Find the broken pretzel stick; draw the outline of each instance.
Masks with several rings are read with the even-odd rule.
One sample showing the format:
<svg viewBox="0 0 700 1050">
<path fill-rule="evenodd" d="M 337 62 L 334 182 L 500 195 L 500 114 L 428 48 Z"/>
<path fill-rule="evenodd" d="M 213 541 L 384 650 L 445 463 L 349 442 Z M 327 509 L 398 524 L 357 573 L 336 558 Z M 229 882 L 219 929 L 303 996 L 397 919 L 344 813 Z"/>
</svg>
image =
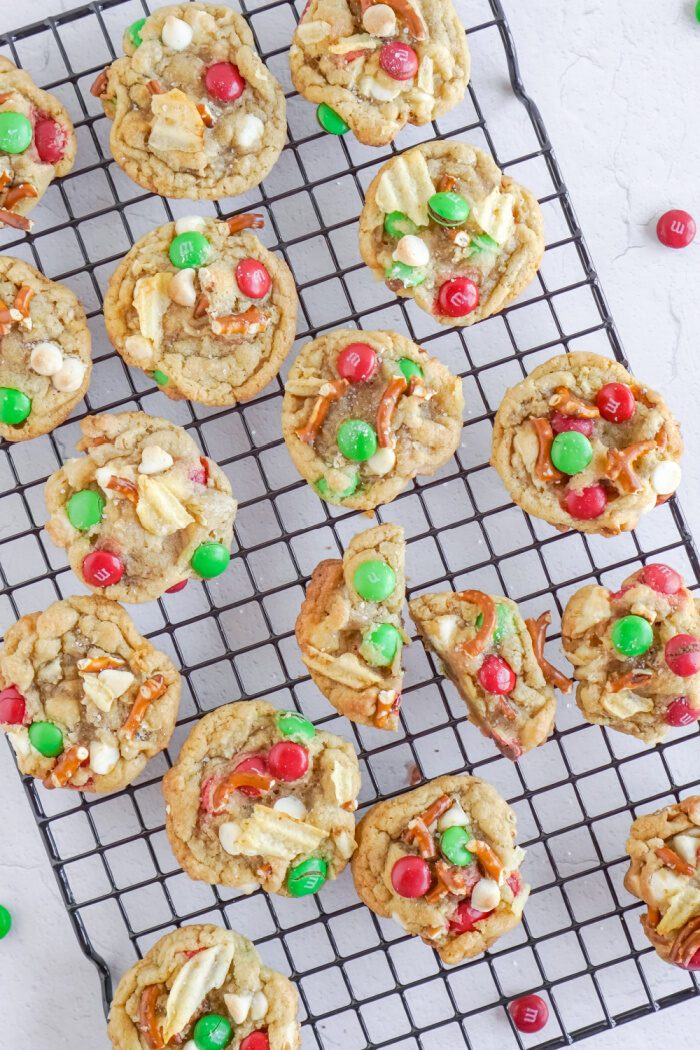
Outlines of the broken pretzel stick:
<svg viewBox="0 0 700 1050">
<path fill-rule="evenodd" d="M 209 305 L 209 299 L 205 294 L 200 294 L 194 305 L 193 312 L 193 319 L 201 319 L 207 312 Z"/>
<path fill-rule="evenodd" d="M 157 673 L 147 679 L 140 687 L 130 712 L 120 731 L 126 739 L 133 739 L 152 703 L 165 694 L 167 688 L 163 674 Z"/>
<path fill-rule="evenodd" d="M 378 728 L 394 728 L 400 707 L 401 693 L 394 690 L 381 690 L 378 695 L 373 720 L 374 725 Z"/>
<path fill-rule="evenodd" d="M 109 74 L 108 68 L 104 68 L 97 76 L 90 88 L 90 94 L 96 97 L 100 97 L 104 92 L 107 85 Z"/>
<path fill-rule="evenodd" d="M 486 647 L 495 629 L 497 622 L 497 614 L 495 604 L 488 594 L 475 590 L 470 590 L 459 593 L 457 597 L 461 600 L 475 605 L 481 612 L 483 620 L 474 638 L 462 644 L 461 648 L 464 655 L 470 658 L 478 656 Z"/>
<path fill-rule="evenodd" d="M 408 388 L 408 382 L 403 375 L 395 375 L 389 382 L 383 393 L 377 409 L 376 418 L 376 427 L 379 446 L 383 448 L 392 448 L 391 422 L 400 397 Z"/>
<path fill-rule="evenodd" d="M 147 89 L 151 95 L 158 95 L 166 93 L 166 89 L 162 83 L 156 79 L 152 79 L 147 82 Z"/>
<path fill-rule="evenodd" d="M 554 393 L 548 404 L 554 409 L 564 415 L 582 419 L 594 419 L 600 416 L 599 409 L 590 402 L 578 397 L 566 386 L 562 385 L 556 388 Z"/>
<path fill-rule="evenodd" d="M 120 496 L 135 504 L 138 502 L 138 490 L 135 483 L 127 479 L 113 475 L 112 474 L 104 487 L 116 492 Z"/>
<path fill-rule="evenodd" d="M 554 435 L 551 423 L 547 419 L 541 417 L 530 419 L 537 438 L 539 447 L 535 468 L 535 475 L 539 480 L 547 482 L 555 482 L 561 480 L 563 475 L 553 464 L 551 458 L 551 451 Z"/>
<path fill-rule="evenodd" d="M 245 312 L 235 315 L 228 315 L 212 318 L 211 326 L 214 334 L 219 335 L 239 335 L 251 333 L 254 328 L 256 333 L 265 331 L 269 323 L 269 318 L 260 311 L 258 307 L 251 306 Z"/>
<path fill-rule="evenodd" d="M 638 458 L 657 447 L 657 442 L 653 440 L 645 440 L 633 444 L 623 449 L 612 448 L 608 450 L 606 470 L 606 475 L 608 479 L 616 483 L 622 491 L 629 494 L 639 491 L 642 487 L 642 483 L 634 468 L 634 463 Z"/>
<path fill-rule="evenodd" d="M 315 402 L 307 423 L 296 431 L 297 437 L 306 444 L 313 445 L 327 415 L 332 403 L 340 399 L 347 390 L 349 383 L 347 379 L 338 379 L 331 382 L 324 383 Z"/>
<path fill-rule="evenodd" d="M 246 229 L 260 229 L 264 227 L 265 221 L 263 216 L 258 213 L 246 213 L 234 216 L 226 220 L 229 230 L 231 234 L 239 232 Z"/>
<path fill-rule="evenodd" d="M 38 198 L 38 193 L 35 187 L 29 183 L 21 183 L 16 186 L 11 187 L 7 192 L 3 201 L 3 205 L 10 210 L 21 200 L 29 198 Z"/>
<path fill-rule="evenodd" d="M 662 861 L 664 865 L 670 868 L 677 873 L 691 877 L 695 875 L 696 871 L 694 867 L 684 860 L 672 849 L 666 846 L 655 848 L 655 855 Z"/>
<path fill-rule="evenodd" d="M 474 838 L 468 845 L 469 849 L 477 858 L 482 867 L 488 876 L 499 882 L 504 869 L 503 865 L 494 850 L 485 842 Z"/>
<path fill-rule="evenodd" d="M 123 658 L 115 656 L 85 657 L 77 661 L 78 672 L 87 673 L 98 673 L 104 670 L 114 670 L 123 668 L 126 662 Z"/>
<path fill-rule="evenodd" d="M 162 1030 L 157 1021 L 156 1008 L 159 997 L 165 992 L 165 986 L 157 984 L 147 986 L 142 992 L 139 1002 L 139 1029 L 150 1050 L 161 1050 L 164 1046 Z"/>
<path fill-rule="evenodd" d="M 650 670 L 638 669 L 633 669 L 615 678 L 608 680 L 606 687 L 606 691 L 614 693 L 618 693 L 625 689 L 634 689 L 635 687 L 649 685 L 654 673 Z"/>
<path fill-rule="evenodd" d="M 49 789 L 58 788 L 66 786 L 81 766 L 89 760 L 89 751 L 84 745 L 76 744 L 64 751 L 44 781 L 44 786 Z"/>
<path fill-rule="evenodd" d="M 196 104 L 196 108 L 202 119 L 202 121 L 206 127 L 211 128 L 214 123 L 214 119 L 206 104 L 202 103 Z"/>
<path fill-rule="evenodd" d="M 544 652 L 547 628 L 551 622 L 551 614 L 547 611 L 536 618 L 526 618 L 525 623 L 533 645 L 534 654 L 546 681 L 555 686 L 564 693 L 568 693 L 572 687 L 572 681 L 546 659 Z"/>
<path fill-rule="evenodd" d="M 4 208 L 0 208 L 0 226 L 4 225 L 22 230 L 28 233 L 32 228 L 32 222 L 25 217 L 17 214 Z"/>
<path fill-rule="evenodd" d="M 13 304 L 13 308 L 19 312 L 23 318 L 29 317 L 29 304 L 34 294 L 34 289 L 27 285 L 22 285 L 19 289 L 15 297 Z"/>
</svg>

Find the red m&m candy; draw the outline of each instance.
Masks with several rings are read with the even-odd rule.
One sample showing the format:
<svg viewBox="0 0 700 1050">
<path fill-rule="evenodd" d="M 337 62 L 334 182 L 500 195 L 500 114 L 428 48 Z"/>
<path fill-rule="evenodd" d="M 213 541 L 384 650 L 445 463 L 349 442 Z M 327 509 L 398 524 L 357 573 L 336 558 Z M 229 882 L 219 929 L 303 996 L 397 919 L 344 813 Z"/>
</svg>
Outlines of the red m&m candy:
<svg viewBox="0 0 700 1050">
<path fill-rule="evenodd" d="M 445 282 L 440 288 L 437 301 L 438 311 L 450 317 L 460 317 L 465 316 L 472 312 L 479 305 L 479 290 L 476 284 L 468 277 L 456 277 Z"/>
<path fill-rule="evenodd" d="M 10 685 L 0 692 L 0 724 L 14 725 L 23 723 L 26 712 L 26 702 L 24 697 L 14 685 Z"/>
<path fill-rule="evenodd" d="M 82 564 L 82 571 L 85 581 L 89 584 L 96 587 L 105 587 L 117 584 L 124 574 L 124 564 L 117 555 L 105 550 L 95 550 L 85 557 Z"/>
<path fill-rule="evenodd" d="M 51 118 L 46 117 L 38 120 L 34 128 L 34 141 L 40 160 L 45 163 L 56 164 L 63 158 L 67 141 L 67 135 L 63 126 Z"/>
<path fill-rule="evenodd" d="M 235 65 L 226 61 L 222 61 L 209 66 L 205 73 L 205 84 L 208 94 L 222 102 L 232 102 L 239 98 L 245 89 L 246 82 Z"/>
<path fill-rule="evenodd" d="M 459 934 L 469 932 L 473 932 L 476 923 L 481 921 L 488 917 L 493 912 L 482 912 L 474 909 L 468 901 L 463 901 L 458 907 L 449 921 L 449 925 L 450 931 Z"/>
<path fill-rule="evenodd" d="M 200 457 L 199 462 L 199 466 L 190 471 L 188 476 L 194 483 L 205 486 L 208 482 L 209 474 L 209 469 L 208 462 L 205 457 Z"/>
<path fill-rule="evenodd" d="M 239 1050 L 270 1050 L 270 1045 L 267 1032 L 259 1030 L 251 1033 L 241 1041 Z"/>
<path fill-rule="evenodd" d="M 700 671 L 700 640 L 689 634 L 677 634 L 666 643 L 665 650 L 665 660 L 670 670 L 680 677 L 691 677 Z"/>
<path fill-rule="evenodd" d="M 501 656 L 489 655 L 484 661 L 478 672 L 478 679 L 483 689 L 487 692 L 498 695 L 508 694 L 514 689 L 516 682 L 516 676 L 509 664 Z"/>
<path fill-rule="evenodd" d="M 696 232 L 696 223 L 692 216 L 684 210 L 674 209 L 663 214 L 657 222 L 657 236 L 660 242 L 670 248 L 679 249 L 688 246 L 694 239 Z"/>
<path fill-rule="evenodd" d="M 429 865 L 422 857 L 412 855 L 403 857 L 396 861 L 391 872 L 391 880 L 394 890 L 401 896 L 407 898 L 420 898 L 430 889 L 432 878 Z"/>
<path fill-rule="evenodd" d="M 582 434 L 588 438 L 592 437 L 594 424 L 592 419 L 581 418 L 565 415 L 559 412 L 553 412 L 550 420 L 552 428 L 555 434 L 570 431 L 576 431 Z"/>
<path fill-rule="evenodd" d="M 261 299 L 267 294 L 271 286 L 271 278 L 265 266 L 257 260 L 252 258 L 245 258 L 238 263 L 235 273 L 237 284 L 243 294 L 250 298 Z"/>
<path fill-rule="evenodd" d="M 607 421 L 617 423 L 625 422 L 634 415 L 636 404 L 634 395 L 630 387 L 625 383 L 614 382 L 605 385 L 600 389 L 596 397 L 596 404 L 602 417 Z"/>
<path fill-rule="evenodd" d="M 668 706 L 665 713 L 664 719 L 667 724 L 674 727 L 683 727 L 700 720 L 700 708 L 691 708 L 686 696 L 680 696 L 673 700 Z"/>
<path fill-rule="evenodd" d="M 692 971 L 700 970 L 700 949 L 698 949 L 692 956 L 689 961 L 681 967 L 687 970 Z"/>
<path fill-rule="evenodd" d="M 339 375 L 351 383 L 365 382 L 372 378 L 377 368 L 377 356 L 374 348 L 367 343 L 349 343 L 339 354 L 337 360 L 337 370 Z"/>
<path fill-rule="evenodd" d="M 570 490 L 566 492 L 564 499 L 565 508 L 572 517 L 584 520 L 595 519 L 605 511 L 607 504 L 607 496 L 602 486 L 597 484 L 578 490 Z"/>
<path fill-rule="evenodd" d="M 268 773 L 268 767 L 264 755 L 251 755 L 241 760 L 235 767 L 235 770 L 245 772 Z M 237 788 L 244 794 L 250 797 L 259 797 L 263 792 L 258 788 L 246 787 Z"/>
<path fill-rule="evenodd" d="M 667 565 L 660 563 L 652 563 L 642 569 L 639 577 L 640 581 L 659 593 L 667 595 L 677 594 L 683 587 L 683 581 L 680 575 Z"/>
<path fill-rule="evenodd" d="M 514 1024 L 518 1030 L 527 1033 L 534 1033 L 540 1031 L 547 1023 L 549 1016 L 549 1010 L 547 1004 L 540 996 L 532 994 L 520 998 L 509 1004 L 508 1009 Z"/>
<path fill-rule="evenodd" d="M 188 583 L 188 579 L 183 579 L 166 590 L 166 593 L 176 593 L 184 589 Z"/>
<path fill-rule="evenodd" d="M 419 61 L 415 50 L 407 44 L 399 41 L 393 41 L 382 45 L 379 56 L 379 62 L 382 69 L 391 77 L 396 80 L 401 81 L 412 79 L 418 70 Z"/>
<path fill-rule="evenodd" d="M 267 755 L 267 763 L 269 771 L 276 779 L 288 782 L 294 781 L 304 776 L 308 769 L 308 751 L 300 744 L 290 741 L 280 741 L 273 746 Z"/>
</svg>

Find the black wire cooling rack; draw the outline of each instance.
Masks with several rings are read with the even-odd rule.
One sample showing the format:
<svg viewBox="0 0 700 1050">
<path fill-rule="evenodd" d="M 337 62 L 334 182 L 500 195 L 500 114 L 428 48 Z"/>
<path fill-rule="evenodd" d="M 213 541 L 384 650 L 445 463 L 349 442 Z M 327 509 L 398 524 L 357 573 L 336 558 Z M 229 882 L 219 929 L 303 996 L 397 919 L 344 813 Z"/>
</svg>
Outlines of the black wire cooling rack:
<svg viewBox="0 0 700 1050">
<path fill-rule="evenodd" d="M 24 786 L 80 944 L 99 972 L 106 1010 L 115 978 L 162 933 L 185 921 L 223 921 L 254 938 L 267 962 L 292 975 L 301 993 L 305 1047 L 481 1048 L 564 1045 L 698 994 L 696 976 L 661 963 L 639 931 L 639 906 L 623 890 L 624 844 L 632 814 L 678 799 L 696 785 L 700 737 L 696 727 L 653 749 L 582 723 L 573 702 L 560 699 L 557 733 L 545 746 L 513 766 L 465 722 L 462 704 L 417 643 L 409 648 L 401 730 L 390 736 L 340 720 L 308 681 L 292 633 L 305 582 L 321 556 L 337 555 L 367 520 L 326 506 L 293 474 L 280 434 L 281 380 L 252 402 L 228 412 L 165 399 L 139 371 L 128 371 L 106 341 L 100 318 L 102 291 L 117 262 L 134 240 L 161 221 L 197 210 L 224 216 L 253 206 L 267 215 L 263 239 L 286 258 L 298 279 L 301 341 L 338 325 L 396 328 L 423 344 L 464 377 L 468 408 L 462 444 L 452 464 L 378 513 L 406 528 L 411 593 L 436 587 L 473 585 L 515 597 L 528 613 L 548 608 L 555 616 L 549 658 L 559 660 L 556 630 L 568 594 L 591 579 L 616 584 L 642 560 L 667 559 L 696 585 L 700 564 L 677 502 L 658 508 L 635 533 L 605 540 L 555 532 L 514 508 L 488 462 L 492 418 L 504 390 L 541 360 L 572 345 L 625 359 L 541 117 L 525 90 L 500 0 L 463 0 L 458 4 L 473 54 L 473 79 L 465 103 L 431 128 L 401 132 L 399 149 L 437 135 L 463 137 L 489 149 L 501 167 L 537 192 L 544 209 L 548 246 L 540 275 L 519 303 L 467 331 L 438 329 L 408 301 L 398 302 L 358 263 L 356 224 L 364 188 L 388 154 L 321 134 L 312 107 L 291 90 L 285 53 L 303 1 L 241 2 L 263 57 L 287 90 L 290 142 L 266 183 L 244 199 L 203 206 L 167 201 L 142 192 L 111 162 L 108 124 L 88 88 L 99 70 L 120 53 L 122 28 L 148 11 L 139 0 L 100 0 L 0 37 L 0 49 L 66 102 L 79 137 L 78 164 L 34 211 L 34 233 L 25 239 L 5 230 L 0 246 L 72 286 L 87 307 L 93 334 L 95 370 L 82 411 L 50 436 L 1 450 L 0 625 L 80 587 L 44 534 L 43 481 L 73 449 L 77 419 L 89 412 L 140 407 L 192 428 L 203 448 L 227 470 L 239 501 L 235 556 L 225 576 L 131 611 L 139 627 L 183 667 L 185 693 L 172 753 L 200 713 L 236 697 L 267 697 L 353 739 L 363 765 L 363 804 L 400 793 L 421 778 L 466 769 L 493 781 L 516 809 L 532 893 L 522 925 L 481 958 L 446 970 L 430 949 L 358 904 L 348 872 L 317 897 L 290 901 L 257 893 L 248 898 L 187 880 L 167 847 L 160 782 L 168 756 L 155 759 L 135 786 L 108 798 L 47 791 L 29 779 Z M 550 1003 L 550 1022 L 537 1037 L 521 1037 L 503 1009 L 510 998 L 538 990 Z"/>
</svg>

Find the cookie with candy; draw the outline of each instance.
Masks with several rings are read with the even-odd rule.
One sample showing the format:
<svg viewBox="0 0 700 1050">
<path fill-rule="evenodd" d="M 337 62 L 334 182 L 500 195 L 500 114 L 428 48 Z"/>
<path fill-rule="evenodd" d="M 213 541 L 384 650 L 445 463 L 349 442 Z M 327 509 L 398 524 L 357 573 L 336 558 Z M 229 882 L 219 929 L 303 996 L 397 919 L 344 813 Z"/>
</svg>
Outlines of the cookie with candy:
<svg viewBox="0 0 700 1050">
<path fill-rule="evenodd" d="M 544 743 L 553 730 L 555 713 L 554 685 L 566 693 L 572 684 L 544 655 L 545 634 L 551 616 L 546 612 L 536 620 L 523 620 L 515 602 L 501 596 L 492 596 L 476 589 L 460 592 L 427 593 L 409 602 L 409 609 L 424 645 L 438 656 L 443 671 L 455 685 L 467 706 L 469 720 L 494 742 L 503 755 L 514 760 L 527 751 Z"/>
<path fill-rule="evenodd" d="M 209 405 L 230 406 L 253 397 L 276 376 L 295 339 L 297 302 L 294 278 L 282 257 L 267 250 L 251 231 L 265 225 L 261 214 L 241 214 L 222 221 L 192 215 L 158 227 L 135 244 L 110 279 L 104 305 L 105 326 L 112 342 L 127 363 L 141 368 L 154 377 L 163 393 L 174 399 L 188 399 Z"/>
<path fill-rule="evenodd" d="M 671 727 L 688 726 L 700 720 L 700 612 L 696 601 L 677 571 L 662 563 L 651 563 L 631 574 L 615 592 L 597 584 L 583 587 L 569 598 L 562 620 L 562 643 L 578 682 L 576 700 L 585 718 L 592 723 L 608 726 L 636 737 L 650 744 L 663 740 Z"/>
<path fill-rule="evenodd" d="M 318 892 L 327 880 L 336 878 L 346 866 L 356 846 L 354 813 L 361 782 L 357 758 L 351 745 L 337 736 L 316 729 L 311 722 L 295 711 L 279 711 L 266 701 L 243 701 L 223 706 L 206 715 L 194 726 L 173 768 L 164 777 L 163 788 L 166 805 L 166 829 L 174 854 L 189 877 L 250 892 L 260 886 L 267 891 L 297 898 Z"/>
</svg>

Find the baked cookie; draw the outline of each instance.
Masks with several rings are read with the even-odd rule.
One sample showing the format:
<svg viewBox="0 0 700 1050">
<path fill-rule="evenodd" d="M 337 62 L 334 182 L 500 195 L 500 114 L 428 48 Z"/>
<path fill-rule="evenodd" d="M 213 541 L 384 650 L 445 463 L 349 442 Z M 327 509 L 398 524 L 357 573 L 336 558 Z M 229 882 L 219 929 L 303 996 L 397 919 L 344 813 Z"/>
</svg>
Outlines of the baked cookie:
<svg viewBox="0 0 700 1050">
<path fill-rule="evenodd" d="M 585 718 L 591 723 L 603 725 L 634 736 L 650 744 L 664 740 L 670 726 L 687 726 L 700 719 L 700 613 L 698 605 L 679 574 L 666 565 L 656 563 L 647 565 L 629 576 L 615 594 L 600 585 L 586 585 L 569 599 L 562 620 L 562 644 L 578 681 L 576 700 Z"/>
<path fill-rule="evenodd" d="M 635 380 L 620 363 L 589 352 L 575 352 L 555 357 L 534 369 L 528 377 L 507 391 L 495 417 L 491 463 L 499 473 L 512 499 L 524 510 L 563 531 L 570 529 L 613 536 L 635 528 L 642 514 L 671 497 L 681 480 L 679 461 L 683 449 L 679 427 L 660 395 Z"/>
<path fill-rule="evenodd" d="M 91 338 L 84 309 L 70 289 L 48 279 L 32 266 L 19 259 L 0 255 L 0 436 L 9 441 L 22 441 L 47 433 L 64 421 L 83 397 L 89 385 L 92 365 L 91 354 Z"/>
<path fill-rule="evenodd" d="M 76 447 L 87 455 L 69 460 L 47 481 L 45 496 L 50 517 L 45 529 L 55 544 L 67 550 L 71 566 L 82 582 L 108 597 L 129 602 L 143 602 L 160 597 L 167 589 L 180 590 L 190 576 L 207 579 L 220 575 L 228 567 L 236 506 L 228 479 L 219 465 L 203 455 L 185 430 L 164 419 L 141 412 L 92 415 L 81 422 L 83 437 Z"/>
<path fill-rule="evenodd" d="M 238 215 L 225 222 L 193 215 L 159 227 L 140 240 L 124 258 L 110 280 L 104 304 L 105 324 L 109 338 L 126 362 L 152 373 L 164 393 L 175 400 L 185 398 L 209 405 L 230 406 L 253 397 L 276 376 L 295 339 L 297 302 L 294 278 L 283 259 L 267 250 L 252 233 L 240 231 L 263 227 L 262 215 Z"/>
<path fill-rule="evenodd" d="M 351 745 L 337 736 L 319 730 L 295 711 L 278 711 L 265 701 L 243 701 L 222 706 L 203 717 L 193 728 L 174 767 L 164 777 L 163 788 L 166 804 L 166 830 L 175 856 L 190 878 L 252 892 L 259 886 L 269 892 L 298 897 L 317 892 L 327 880 L 336 878 L 345 868 L 356 846 L 354 812 L 361 783 L 357 759 Z"/>
<path fill-rule="evenodd" d="M 169 658 L 143 638 L 126 612 L 115 601 L 92 595 L 71 597 L 51 604 L 45 611 L 26 615 L 7 630 L 0 656 L 0 725 L 11 740 L 21 773 L 43 779 L 45 787 L 71 787 L 86 791 L 109 792 L 121 789 L 134 780 L 152 757 L 166 747 L 176 724 L 180 695 L 180 676 Z"/>
<path fill-rule="evenodd" d="M 448 140 L 427 142 L 391 158 L 380 169 L 367 190 L 359 224 L 360 251 L 367 267 L 397 295 L 412 298 L 441 325 L 468 326 L 498 312 L 515 299 L 535 277 L 544 251 L 543 221 L 539 204 L 530 192 L 502 173 L 489 155 L 468 143 Z"/>
<path fill-rule="evenodd" d="M 624 880 L 626 890 L 647 905 L 647 912 L 640 917 L 643 930 L 663 960 L 687 970 L 700 970 L 700 795 L 687 797 L 681 802 L 640 817 L 633 822 L 626 847 L 631 863 Z"/>
<path fill-rule="evenodd" d="M 552 684 L 568 693 L 572 683 L 544 657 L 544 644 L 549 612 L 536 619 L 523 620 L 515 602 L 501 596 L 492 596 L 476 589 L 458 593 L 448 592 L 423 594 L 409 603 L 410 611 L 424 645 L 439 656 L 445 675 L 453 682 L 466 704 L 469 720 L 494 742 L 504 756 L 516 761 L 523 753 L 544 743 L 553 731 L 556 704 Z"/>
<path fill-rule="evenodd" d="M 0 225 L 30 231 L 33 224 L 26 216 L 43 196 L 54 178 L 66 175 L 73 167 L 77 146 L 74 128 L 67 111 L 55 96 L 38 88 L 27 73 L 17 68 L 10 59 L 0 56 Z"/>
<path fill-rule="evenodd" d="M 237 932 L 208 924 L 185 926 L 168 933 L 155 943 L 145 956 L 124 974 L 117 987 L 110 1009 L 108 1034 L 115 1050 L 158 1050 L 185 1045 L 185 1050 L 227 1048 L 231 1050 L 298 1050 L 301 1045 L 300 1028 L 297 1018 L 298 996 L 293 984 L 281 974 L 265 966 L 251 941 Z"/>
<path fill-rule="evenodd" d="M 464 97 L 469 80 L 470 58 L 466 35 L 451 1 L 390 0 L 376 4 L 373 0 L 310 0 L 296 29 L 289 54 L 292 79 L 297 90 L 310 101 L 321 104 L 318 117 L 324 128 L 338 134 L 351 128 L 360 142 L 379 147 L 390 143 L 406 123 L 423 126 L 456 106 Z"/>
<path fill-rule="evenodd" d="M 403 528 L 383 523 L 353 537 L 342 559 L 323 560 L 314 570 L 296 624 L 296 636 L 303 660 L 317 686 L 336 709 L 354 722 L 389 730 L 396 730 L 403 682 L 402 646 L 410 640 L 403 627 L 402 609 L 405 598 L 405 545 Z"/>
<path fill-rule="evenodd" d="M 356 890 L 366 905 L 378 915 L 395 919 L 408 933 L 418 936 L 437 951 L 444 963 L 453 964 L 480 954 L 519 922 L 531 887 L 524 883 L 519 870 L 525 852 L 515 845 L 516 816 L 493 786 L 473 776 L 442 776 L 396 798 L 372 806 L 357 827 L 358 847 L 351 864 Z"/>
<path fill-rule="evenodd" d="M 163 7 L 128 27 L 123 40 L 126 57 L 118 59 L 98 75 L 90 91 L 101 100 L 107 116 L 113 120 L 109 144 L 116 163 L 141 187 L 167 197 L 216 200 L 240 195 L 261 182 L 275 164 L 286 141 L 286 107 L 284 93 L 255 50 L 252 32 L 243 17 L 224 6 L 184 3 Z"/>
<path fill-rule="evenodd" d="M 393 500 L 416 475 L 432 474 L 451 458 L 460 443 L 464 402 L 461 379 L 407 338 L 393 331 L 363 331 L 336 330 L 304 346 L 289 372 L 282 408 L 282 432 L 295 467 L 324 500 L 352 509 L 369 510 Z"/>
</svg>

